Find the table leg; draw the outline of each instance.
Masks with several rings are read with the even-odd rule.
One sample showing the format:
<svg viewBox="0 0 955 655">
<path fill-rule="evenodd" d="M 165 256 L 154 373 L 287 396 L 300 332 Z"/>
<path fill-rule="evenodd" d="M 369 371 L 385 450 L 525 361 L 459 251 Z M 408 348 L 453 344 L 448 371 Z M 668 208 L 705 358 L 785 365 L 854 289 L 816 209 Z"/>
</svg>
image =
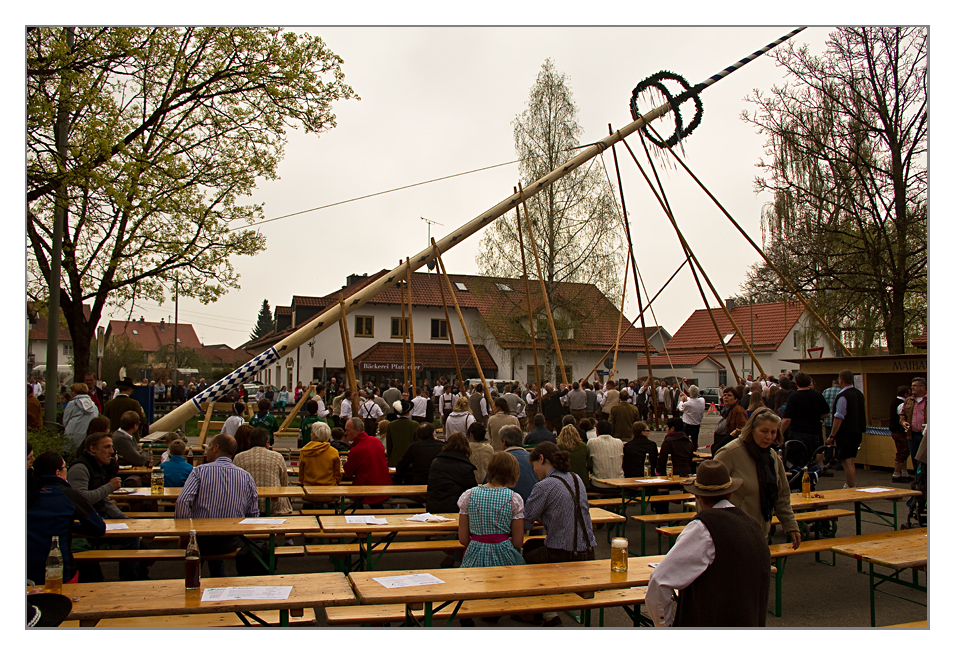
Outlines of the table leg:
<svg viewBox="0 0 955 655">
<path fill-rule="evenodd" d="M 269 561 L 268 565 L 269 575 L 274 575 L 275 571 L 275 562 L 276 558 L 275 556 L 276 536 L 274 533 L 269 535 Z"/>
<path fill-rule="evenodd" d="M 265 498 L 265 516 L 270 516 L 270 498 Z"/>
<path fill-rule="evenodd" d="M 870 605 L 871 627 L 876 627 L 875 598 L 875 587 L 874 566 L 872 562 L 869 562 L 869 585 Z M 861 559 L 860 561 L 860 568 L 861 566 Z"/>
<path fill-rule="evenodd" d="M 424 619 L 425 627 L 432 627 L 433 621 L 433 605 L 431 601 L 424 602 Z"/>
<path fill-rule="evenodd" d="M 280 627 L 289 627 L 290 623 L 289 618 L 289 609 L 281 609 L 280 612 Z"/>
</svg>

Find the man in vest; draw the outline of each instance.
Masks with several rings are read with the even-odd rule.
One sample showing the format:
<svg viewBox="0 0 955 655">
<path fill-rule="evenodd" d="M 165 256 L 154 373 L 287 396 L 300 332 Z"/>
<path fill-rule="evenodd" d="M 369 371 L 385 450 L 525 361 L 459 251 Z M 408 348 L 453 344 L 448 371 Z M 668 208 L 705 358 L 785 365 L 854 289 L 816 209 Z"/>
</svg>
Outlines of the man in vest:
<svg viewBox="0 0 955 655">
<path fill-rule="evenodd" d="M 846 477 L 844 488 L 850 488 L 856 485 L 855 457 L 866 429 L 865 400 L 864 394 L 853 386 L 853 375 L 850 370 L 845 369 L 839 372 L 839 382 L 841 390 L 837 396 L 831 433 L 827 440 L 828 444 L 836 443 L 836 456 L 842 463 Z"/>
<path fill-rule="evenodd" d="M 699 465 L 695 484 L 685 485 L 686 491 L 695 495 L 698 509 L 697 518 L 688 524 L 664 559 L 651 573 L 645 602 L 655 627 L 764 627 L 766 623 L 770 572 L 770 558 L 762 528 L 757 521 L 730 503 L 731 494 L 743 483 L 741 479 L 731 477 L 723 462 L 709 461 Z M 673 590 L 680 590 L 675 614 L 673 608 Z"/>
</svg>

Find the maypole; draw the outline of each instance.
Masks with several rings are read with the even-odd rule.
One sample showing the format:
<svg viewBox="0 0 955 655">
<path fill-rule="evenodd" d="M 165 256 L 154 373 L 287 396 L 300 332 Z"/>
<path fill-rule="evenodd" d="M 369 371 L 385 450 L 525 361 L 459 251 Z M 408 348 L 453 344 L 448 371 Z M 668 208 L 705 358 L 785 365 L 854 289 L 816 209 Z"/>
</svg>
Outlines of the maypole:
<svg viewBox="0 0 955 655">
<path fill-rule="evenodd" d="M 524 198 L 532 197 L 616 143 L 673 110 L 680 135 L 688 134 L 690 130 L 681 130 L 682 123 L 679 117 L 679 105 L 691 98 L 698 103 L 698 94 L 730 73 L 796 34 L 804 28 L 798 28 L 666 103 L 640 115 L 635 115 L 631 123 L 582 150 L 579 154 L 517 193 L 513 193 L 499 203 L 441 239 L 436 245 L 441 252 L 446 252 L 511 210 Z M 152 424 L 150 432 L 155 434 L 173 429 L 198 413 L 202 403 L 214 400 L 239 387 L 259 371 L 275 362 L 337 322 L 343 311 L 339 306 L 333 305 L 291 334 Z M 400 277 L 407 265 L 403 262 L 399 266 L 358 290 L 346 299 L 347 310 L 353 311 L 377 296 Z M 433 257 L 434 249 L 430 245 L 409 261 L 408 266 L 412 271 L 426 265 Z M 632 112 L 635 106 L 632 100 Z"/>
</svg>

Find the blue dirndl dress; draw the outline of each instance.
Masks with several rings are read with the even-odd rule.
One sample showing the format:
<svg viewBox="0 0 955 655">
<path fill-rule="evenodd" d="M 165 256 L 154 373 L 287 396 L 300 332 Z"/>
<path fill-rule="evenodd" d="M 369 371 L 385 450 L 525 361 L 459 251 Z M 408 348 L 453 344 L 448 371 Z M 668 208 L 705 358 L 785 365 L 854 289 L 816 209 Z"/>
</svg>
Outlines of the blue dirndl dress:
<svg viewBox="0 0 955 655">
<path fill-rule="evenodd" d="M 511 498 L 515 491 L 505 487 L 492 488 L 484 486 L 476 486 L 471 489 L 467 510 L 471 535 L 508 535 L 508 539 L 497 543 L 483 543 L 472 539 L 467 547 L 461 566 L 462 568 L 516 565 L 523 565 L 525 561 L 520 553 L 510 541 L 511 525 L 513 515 Z"/>
</svg>

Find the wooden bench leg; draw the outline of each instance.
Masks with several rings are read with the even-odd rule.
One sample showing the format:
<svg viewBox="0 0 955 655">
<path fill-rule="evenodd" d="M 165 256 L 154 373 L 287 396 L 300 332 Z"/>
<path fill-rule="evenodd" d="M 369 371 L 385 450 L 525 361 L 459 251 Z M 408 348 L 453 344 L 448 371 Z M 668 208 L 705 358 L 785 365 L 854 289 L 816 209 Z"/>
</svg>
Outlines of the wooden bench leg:
<svg viewBox="0 0 955 655">
<path fill-rule="evenodd" d="M 788 558 L 783 557 L 776 560 L 776 564 L 777 572 L 775 578 L 775 605 L 771 612 L 778 618 L 782 616 L 782 609 L 781 605 L 782 599 L 782 582 L 785 569 Z"/>
</svg>

